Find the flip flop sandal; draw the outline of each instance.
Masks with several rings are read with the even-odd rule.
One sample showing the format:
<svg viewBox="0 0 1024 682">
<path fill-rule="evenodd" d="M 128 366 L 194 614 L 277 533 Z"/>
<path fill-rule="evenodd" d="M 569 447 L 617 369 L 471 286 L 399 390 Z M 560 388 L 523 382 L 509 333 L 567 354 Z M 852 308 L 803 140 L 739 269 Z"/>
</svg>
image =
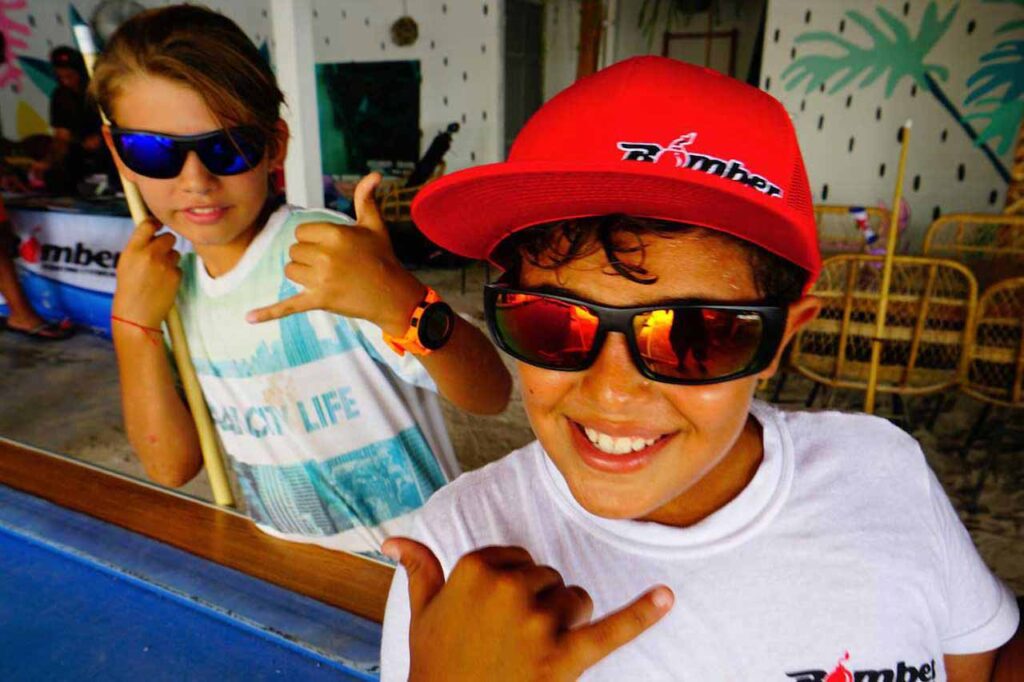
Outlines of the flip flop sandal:
<svg viewBox="0 0 1024 682">
<path fill-rule="evenodd" d="M 58 322 L 54 321 L 50 321 L 44 322 L 31 329 L 21 329 L 10 326 L 5 319 L 3 328 L 8 331 L 30 337 L 39 340 L 64 340 L 73 336 L 75 332 L 74 327 L 70 320 L 65 319 Z"/>
</svg>

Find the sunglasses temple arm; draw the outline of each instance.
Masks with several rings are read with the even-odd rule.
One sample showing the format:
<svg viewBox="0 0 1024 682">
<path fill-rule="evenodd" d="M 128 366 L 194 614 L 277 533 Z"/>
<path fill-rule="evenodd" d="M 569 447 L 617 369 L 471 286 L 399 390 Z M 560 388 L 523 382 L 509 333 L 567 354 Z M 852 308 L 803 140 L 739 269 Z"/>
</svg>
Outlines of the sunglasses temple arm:
<svg viewBox="0 0 1024 682">
<path fill-rule="evenodd" d="M 180 315 L 175 305 L 171 310 L 167 320 L 168 329 L 172 343 L 172 349 L 185 391 L 187 400 L 196 426 L 204 462 L 211 484 L 216 504 L 220 506 L 234 506 L 234 499 L 228 479 L 223 454 L 220 450 L 212 420 L 202 394 L 188 348 Z M 87 73 L 91 79 L 98 52 L 91 29 L 77 14 L 74 18 L 73 34 L 86 66 Z M 137 225 L 148 218 L 149 214 L 138 188 L 121 174 L 121 179 L 132 220 Z M 103 109 L 98 109 L 104 125 L 110 124 Z"/>
</svg>

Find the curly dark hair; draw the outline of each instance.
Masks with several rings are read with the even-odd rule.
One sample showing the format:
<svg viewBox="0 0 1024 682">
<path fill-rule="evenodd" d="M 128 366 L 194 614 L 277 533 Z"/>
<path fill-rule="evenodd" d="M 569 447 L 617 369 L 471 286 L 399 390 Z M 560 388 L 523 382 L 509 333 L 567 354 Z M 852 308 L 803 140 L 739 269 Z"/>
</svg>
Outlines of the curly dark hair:
<svg viewBox="0 0 1024 682">
<path fill-rule="evenodd" d="M 680 234 L 691 234 L 722 241 L 737 246 L 746 254 L 759 295 L 783 304 L 789 304 L 801 298 L 809 273 L 799 266 L 754 244 L 715 230 L 689 224 L 635 217 L 622 214 L 610 214 L 601 216 L 578 218 L 537 225 L 515 233 L 502 242 L 493 256 L 494 261 L 504 268 L 511 281 L 518 281 L 523 261 L 544 269 L 554 269 L 602 250 L 612 271 L 634 282 L 651 285 L 658 279 L 644 268 L 644 235 L 652 234 L 662 238 Z"/>
</svg>

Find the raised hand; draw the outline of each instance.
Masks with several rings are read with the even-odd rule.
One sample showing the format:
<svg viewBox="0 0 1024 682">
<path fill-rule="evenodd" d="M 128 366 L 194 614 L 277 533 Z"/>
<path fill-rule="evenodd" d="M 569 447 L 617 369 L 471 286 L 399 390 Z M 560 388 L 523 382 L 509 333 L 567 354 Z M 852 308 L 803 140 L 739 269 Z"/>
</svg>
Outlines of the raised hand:
<svg viewBox="0 0 1024 682">
<path fill-rule="evenodd" d="M 408 576 L 410 613 L 410 682 L 433 680 L 532 680 L 556 681 L 577 679 L 584 671 L 658 622 L 671 608 L 675 599 L 668 587 L 656 586 L 619 610 L 591 623 L 593 605 L 590 597 L 582 587 L 565 585 L 560 574 L 551 567 L 537 565 L 525 549 L 514 547 L 487 547 L 461 557 L 445 583 L 441 566 L 429 548 L 408 538 L 393 538 L 384 543 L 384 553 L 399 559 Z"/>
<path fill-rule="evenodd" d="M 174 303 L 182 274 L 178 264 L 182 255 L 173 248 L 176 241 L 175 235 L 168 233 L 155 236 L 161 225 L 150 217 L 137 226 L 122 251 L 117 265 L 117 284 L 112 306 L 112 314 L 139 325 L 156 328 L 167 316 Z"/>
<path fill-rule="evenodd" d="M 410 315 L 425 293 L 425 287 L 404 269 L 395 257 L 387 230 L 374 198 L 374 193 L 381 180 L 380 174 L 372 173 L 362 178 L 356 188 L 354 198 L 357 224 L 311 223 L 303 224 L 296 229 L 296 242 L 289 250 L 290 261 L 285 268 L 285 277 L 304 288 L 302 292 L 282 301 L 249 312 L 246 319 L 254 323 L 267 321 L 310 310 L 320 309 L 346 316 L 367 319 L 390 333 L 401 335 L 408 325 Z"/>
</svg>

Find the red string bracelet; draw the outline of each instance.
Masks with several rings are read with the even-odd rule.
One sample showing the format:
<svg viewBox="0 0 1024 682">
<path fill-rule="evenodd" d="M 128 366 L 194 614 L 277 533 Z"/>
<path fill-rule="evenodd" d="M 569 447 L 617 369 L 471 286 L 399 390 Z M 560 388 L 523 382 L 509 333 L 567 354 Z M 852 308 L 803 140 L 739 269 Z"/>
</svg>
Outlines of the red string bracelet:
<svg viewBox="0 0 1024 682">
<path fill-rule="evenodd" d="M 146 326 L 136 322 L 115 315 L 111 315 L 111 320 L 132 326 L 144 331 L 147 332 L 147 338 L 156 345 L 159 343 L 158 341 L 148 334 L 155 333 L 162 337 L 163 335 L 162 329 Z"/>
</svg>

